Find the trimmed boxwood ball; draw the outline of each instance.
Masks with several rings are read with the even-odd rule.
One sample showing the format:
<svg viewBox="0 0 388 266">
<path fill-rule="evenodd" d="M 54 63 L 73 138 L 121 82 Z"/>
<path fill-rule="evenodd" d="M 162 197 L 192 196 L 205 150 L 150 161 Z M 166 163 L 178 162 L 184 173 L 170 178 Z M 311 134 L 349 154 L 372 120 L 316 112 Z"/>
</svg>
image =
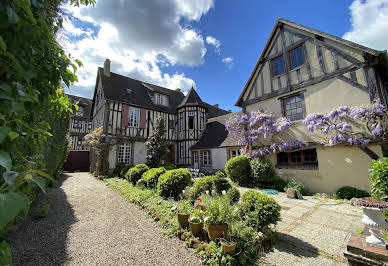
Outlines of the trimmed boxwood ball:
<svg viewBox="0 0 388 266">
<path fill-rule="evenodd" d="M 167 198 L 172 197 L 176 199 L 178 198 L 178 196 L 182 191 L 187 186 L 191 183 L 192 176 L 190 172 L 186 169 L 180 168 L 182 169 L 176 169 L 168 171 L 163 174 L 159 177 L 158 184 L 157 183 L 158 192 L 163 198 Z"/>
<path fill-rule="evenodd" d="M 368 197 L 370 196 L 368 192 L 352 187 L 348 186 L 344 186 L 337 190 L 336 194 L 337 194 L 340 199 L 347 199 L 349 200 L 353 198 L 357 198 Z"/>
<path fill-rule="evenodd" d="M 149 170 L 148 166 L 144 164 L 139 164 L 134 167 L 130 168 L 125 175 L 125 178 L 133 184 L 135 185 L 137 181 L 141 179 L 142 178 L 142 174 Z"/>
<path fill-rule="evenodd" d="M 269 196 L 263 193 L 254 190 L 250 190 L 243 194 L 242 199 L 240 206 L 240 212 L 242 219 L 246 221 L 248 225 L 255 229 L 255 230 L 260 231 L 271 224 L 276 224 L 280 219 L 280 212 L 281 208 L 279 204 L 275 200 Z"/>
<path fill-rule="evenodd" d="M 233 158 L 229 159 L 225 166 L 225 171 L 227 175 L 232 181 L 237 183 L 241 185 L 248 185 L 251 180 L 251 171 L 249 159 L 245 156 L 238 156 Z"/>
<path fill-rule="evenodd" d="M 130 169 L 134 166 L 132 165 L 125 165 L 122 169 L 119 176 L 121 178 L 125 178 L 125 176 L 129 169 Z"/>
<path fill-rule="evenodd" d="M 233 205 L 239 201 L 240 197 L 240 193 L 236 186 L 232 186 L 232 187 L 228 189 L 226 195 L 229 199 L 229 202 Z"/>
<path fill-rule="evenodd" d="M 196 179 L 193 186 L 190 190 L 190 197 L 193 201 L 194 200 L 197 198 L 207 190 L 210 192 L 213 188 L 215 179 L 216 179 L 216 176 L 206 176 L 204 177 Z"/>
<path fill-rule="evenodd" d="M 166 171 L 167 170 L 163 167 L 158 167 L 160 168 L 153 168 L 143 173 L 142 178 L 145 182 L 146 183 L 146 187 L 149 188 L 153 189 L 157 187 L 158 180 L 160 175 L 164 174 Z"/>
<path fill-rule="evenodd" d="M 252 180 L 255 184 L 268 184 L 275 180 L 276 174 L 271 162 L 261 159 L 250 160 Z"/>
</svg>

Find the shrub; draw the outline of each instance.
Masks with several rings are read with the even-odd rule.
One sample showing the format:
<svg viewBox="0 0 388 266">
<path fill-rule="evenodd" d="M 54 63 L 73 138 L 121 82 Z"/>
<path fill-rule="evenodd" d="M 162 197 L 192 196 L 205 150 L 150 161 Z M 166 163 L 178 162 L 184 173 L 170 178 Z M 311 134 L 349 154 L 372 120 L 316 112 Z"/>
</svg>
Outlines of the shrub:
<svg viewBox="0 0 388 266">
<path fill-rule="evenodd" d="M 239 156 L 232 158 L 227 162 L 225 166 L 225 170 L 228 176 L 233 182 L 237 182 L 238 184 L 243 185 L 249 184 L 251 177 L 250 179 L 251 172 L 249 160 L 246 156 Z"/>
<path fill-rule="evenodd" d="M 285 185 L 284 189 L 287 193 L 287 190 L 290 188 L 296 189 L 303 195 L 307 195 L 308 192 L 304 185 L 304 184 L 298 182 L 294 180 L 293 180 L 289 182 L 288 182 L 286 186 Z"/>
<path fill-rule="evenodd" d="M 226 178 L 225 174 L 223 172 L 219 171 L 217 171 L 215 175 L 214 182 L 214 188 L 219 195 L 223 194 L 222 193 L 222 191 L 228 191 L 228 189 L 230 189 L 232 185 L 230 183 Z"/>
<path fill-rule="evenodd" d="M 240 193 L 238 189 L 234 186 L 233 186 L 227 190 L 227 192 L 226 196 L 228 197 L 230 204 L 232 204 L 232 205 L 238 202 L 240 198 Z"/>
<path fill-rule="evenodd" d="M 135 185 L 137 181 L 141 179 L 142 178 L 142 174 L 149 170 L 148 166 L 144 164 L 139 164 L 134 167 L 130 168 L 126 174 L 125 173 L 125 178 L 133 184 Z"/>
<path fill-rule="evenodd" d="M 253 181 L 256 184 L 268 184 L 272 182 L 275 178 L 275 171 L 271 163 L 271 162 L 263 160 L 264 159 L 256 159 L 250 161 L 251 172 Z"/>
<path fill-rule="evenodd" d="M 190 214 L 193 209 L 193 206 L 190 200 L 183 200 L 179 201 L 179 202 L 177 206 L 177 209 L 178 213 L 185 214 Z"/>
<path fill-rule="evenodd" d="M 111 176 L 114 177 L 121 177 L 121 173 L 123 169 L 126 165 L 122 162 L 121 162 L 117 164 L 116 164 L 112 172 Z"/>
<path fill-rule="evenodd" d="M 284 191 L 284 189 L 287 185 L 287 182 L 285 180 L 278 178 L 277 178 L 273 180 L 269 186 L 269 188 L 276 189 L 274 190 L 280 191 Z"/>
<path fill-rule="evenodd" d="M 134 166 L 132 165 L 125 165 L 122 169 L 119 176 L 121 178 L 125 178 L 125 176 L 129 169 L 130 169 Z"/>
<path fill-rule="evenodd" d="M 216 178 L 215 176 L 204 176 L 206 177 L 199 178 L 195 181 L 193 186 L 190 191 L 190 197 L 193 201 L 194 200 L 207 190 L 210 191 L 213 189 L 214 183 L 214 182 Z"/>
<path fill-rule="evenodd" d="M 159 167 L 163 167 L 167 170 L 171 170 L 176 169 L 179 167 L 175 164 L 171 163 L 166 163 L 162 165 Z"/>
<path fill-rule="evenodd" d="M 373 161 L 369 169 L 370 175 L 370 181 L 372 184 L 372 197 L 383 200 L 388 201 L 388 157 L 384 157 Z"/>
<path fill-rule="evenodd" d="M 246 221 L 248 225 L 255 229 L 255 230 L 260 231 L 271 224 L 276 224 L 280 219 L 280 211 L 281 207 L 275 200 L 268 196 L 263 193 L 258 192 L 253 190 L 250 190 L 243 194 L 242 201 L 240 206 L 240 210 L 241 218 Z"/>
<path fill-rule="evenodd" d="M 358 198 L 367 197 L 371 196 L 366 191 L 360 190 L 356 188 L 348 186 L 344 186 L 337 190 L 336 195 L 341 199 L 347 199 L 349 200 L 353 198 Z"/>
<path fill-rule="evenodd" d="M 169 197 L 178 198 L 178 196 L 186 186 L 190 184 L 192 176 L 190 172 L 186 169 L 174 169 L 176 170 L 171 170 L 166 172 L 160 176 L 158 182 L 157 186 L 158 188 L 158 192 L 162 197 L 167 198 Z"/>
<path fill-rule="evenodd" d="M 166 171 L 166 169 L 162 167 L 158 168 L 153 168 L 149 170 L 142 174 L 142 178 L 145 182 L 146 183 L 146 187 L 149 188 L 153 189 L 157 187 L 158 180 L 160 175 L 164 174 Z"/>
</svg>

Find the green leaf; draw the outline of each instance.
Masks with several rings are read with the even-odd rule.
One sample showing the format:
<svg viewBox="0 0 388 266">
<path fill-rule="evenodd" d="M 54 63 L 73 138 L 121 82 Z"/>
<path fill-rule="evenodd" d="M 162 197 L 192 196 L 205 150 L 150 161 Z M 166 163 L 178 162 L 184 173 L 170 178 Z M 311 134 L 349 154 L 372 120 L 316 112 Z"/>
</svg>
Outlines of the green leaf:
<svg viewBox="0 0 388 266">
<path fill-rule="evenodd" d="M 0 143 L 2 143 L 5 139 L 10 131 L 10 128 L 6 127 L 1 127 L 0 130 Z"/>
<path fill-rule="evenodd" d="M 31 172 L 35 173 L 48 179 L 52 181 L 54 181 L 54 179 L 47 173 L 40 170 L 31 170 Z"/>
<path fill-rule="evenodd" d="M 8 133 L 9 136 L 11 140 L 12 141 L 20 135 L 16 132 L 15 132 L 12 131 Z"/>
<path fill-rule="evenodd" d="M 10 266 L 13 265 L 12 259 L 11 250 L 9 246 L 5 240 L 0 243 L 0 265 Z"/>
<path fill-rule="evenodd" d="M 5 52 L 7 50 L 7 46 L 2 37 L 0 35 L 0 48 Z"/>
<path fill-rule="evenodd" d="M 19 18 L 18 19 L 18 15 L 15 12 L 12 7 L 8 6 L 7 7 L 8 22 L 11 23 L 17 23 Z"/>
<path fill-rule="evenodd" d="M 30 207 L 29 198 L 25 195 L 21 193 L 10 192 L 6 193 L 0 193 L 0 229 L 2 228 L 10 222 L 21 212 L 23 212 L 26 216 Z"/>
<path fill-rule="evenodd" d="M 75 59 L 75 61 L 78 65 L 80 67 L 83 65 L 81 61 L 77 59 Z"/>
<path fill-rule="evenodd" d="M 0 165 L 3 166 L 8 172 L 11 169 L 12 165 L 12 160 L 8 152 L 1 150 L 0 151 Z"/>
<path fill-rule="evenodd" d="M 34 183 L 45 193 L 46 193 L 46 183 L 44 179 L 42 177 L 38 176 L 31 176 L 31 178 L 28 178 L 29 182 L 33 182 Z M 26 176 L 27 178 L 27 175 Z"/>
</svg>

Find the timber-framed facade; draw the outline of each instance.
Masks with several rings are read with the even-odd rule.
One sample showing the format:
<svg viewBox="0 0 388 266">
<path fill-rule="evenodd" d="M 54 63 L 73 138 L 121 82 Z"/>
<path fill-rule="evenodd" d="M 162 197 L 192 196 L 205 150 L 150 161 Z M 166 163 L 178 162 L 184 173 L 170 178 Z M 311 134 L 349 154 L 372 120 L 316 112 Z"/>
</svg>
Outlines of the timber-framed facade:
<svg viewBox="0 0 388 266">
<path fill-rule="evenodd" d="M 191 161 L 190 147 L 199 140 L 206 127 L 207 119 L 227 114 L 228 112 L 219 108 L 215 105 L 204 103 L 193 88 L 185 95 L 178 89 L 172 90 L 137 80 L 110 72 L 110 62 L 108 58 L 104 64 L 104 68 L 98 69 L 91 113 L 92 123 L 93 128 L 102 127 L 108 147 L 105 156 L 109 165 L 105 167 L 111 169 L 118 163 L 132 164 L 145 163 L 147 154 L 145 142 L 153 132 L 156 121 L 159 117 L 163 117 L 166 122 L 166 138 L 170 141 L 169 152 L 167 156 L 167 161 L 184 166 L 190 165 Z"/>
</svg>

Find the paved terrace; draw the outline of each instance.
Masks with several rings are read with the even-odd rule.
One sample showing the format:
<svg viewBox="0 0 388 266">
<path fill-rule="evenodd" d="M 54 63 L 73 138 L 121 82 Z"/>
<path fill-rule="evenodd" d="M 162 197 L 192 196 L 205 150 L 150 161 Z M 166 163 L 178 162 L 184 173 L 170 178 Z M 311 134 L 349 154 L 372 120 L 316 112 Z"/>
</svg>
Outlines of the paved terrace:
<svg viewBox="0 0 388 266">
<path fill-rule="evenodd" d="M 349 204 L 334 200 L 326 199 L 317 199 L 311 196 L 307 196 L 304 200 L 288 199 L 285 193 L 281 193 L 278 195 L 271 195 L 282 207 L 281 215 L 282 219 L 278 224 L 277 229 L 280 239 L 273 249 L 262 260 L 263 264 L 276 265 L 347 265 L 347 262 L 343 255 L 346 249 L 346 245 L 352 233 L 359 229 L 363 229 L 362 218 L 362 210 Z M 242 192 L 246 191 L 246 188 L 241 188 Z"/>
</svg>

